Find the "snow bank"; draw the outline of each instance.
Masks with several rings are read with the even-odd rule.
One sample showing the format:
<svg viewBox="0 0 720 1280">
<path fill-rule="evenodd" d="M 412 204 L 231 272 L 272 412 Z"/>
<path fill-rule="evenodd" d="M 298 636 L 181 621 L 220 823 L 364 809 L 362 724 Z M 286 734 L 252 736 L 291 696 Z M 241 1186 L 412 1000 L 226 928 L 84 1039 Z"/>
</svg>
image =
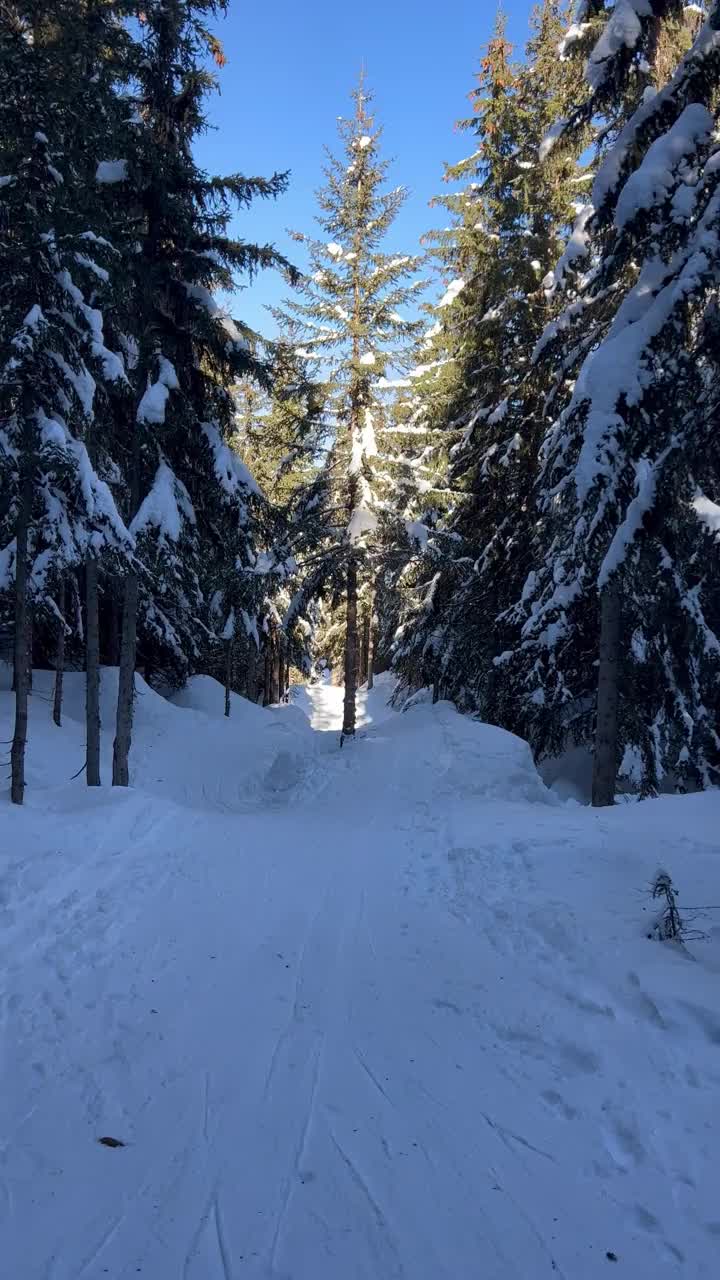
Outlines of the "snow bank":
<svg viewBox="0 0 720 1280">
<path fill-rule="evenodd" d="M 441 701 L 435 704 L 427 702 L 412 705 L 405 711 L 386 720 L 378 729 L 374 740 L 388 744 L 390 760 L 383 765 L 392 773 L 396 785 L 405 790 L 418 790 L 439 804 L 453 796 L 485 800 L 555 804 L 556 800 L 545 787 L 537 771 L 528 744 L 511 733 L 460 714 L 450 702 Z"/>
<path fill-rule="evenodd" d="M 319 753 L 307 717 L 294 707 L 262 708 L 237 695 L 231 695 L 231 717 L 224 717 L 224 688 L 209 676 L 196 677 L 170 701 L 154 691 L 137 673 L 131 760 L 131 786 L 164 804 L 205 810 L 240 811 L 264 797 L 268 804 L 287 802 L 298 788 L 313 787 L 319 779 Z M 85 679 L 83 673 L 64 673 L 63 728 L 54 727 L 50 716 L 54 674 L 37 670 L 33 677 L 27 762 L 28 804 L 41 806 L 48 803 L 47 789 L 73 788 L 80 800 L 88 794 L 82 774 L 84 758 Z M 103 782 L 110 784 L 118 676 L 116 668 L 103 668 L 101 676 L 101 750 Z M 12 724 L 10 674 L 5 667 L 0 685 L 0 714 L 5 724 Z"/>
</svg>

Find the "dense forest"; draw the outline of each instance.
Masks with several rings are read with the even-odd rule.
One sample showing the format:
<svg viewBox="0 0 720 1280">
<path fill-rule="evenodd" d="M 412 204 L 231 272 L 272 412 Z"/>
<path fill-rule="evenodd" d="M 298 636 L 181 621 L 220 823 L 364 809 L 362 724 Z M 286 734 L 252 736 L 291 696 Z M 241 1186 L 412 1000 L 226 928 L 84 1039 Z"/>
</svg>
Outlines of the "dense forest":
<svg viewBox="0 0 720 1280">
<path fill-rule="evenodd" d="M 282 173 L 211 175 L 198 166 L 195 146 L 226 57 L 211 25 L 227 7 L 223 0 L 0 0 L 0 641 L 14 666 L 15 723 L 11 749 L 12 800 L 22 804 L 32 666 L 56 669 L 52 717 L 62 726 L 64 670 L 86 671 L 87 785 L 100 785 L 100 690 L 103 666 L 119 667 L 112 784 L 129 785 L 135 671 L 160 692 L 180 688 L 192 674 L 213 674 L 231 692 L 268 705 L 283 699 L 293 670 L 307 677 L 322 660 L 345 682 L 343 738 L 355 734 L 357 688 L 392 667 L 400 702 L 421 691 L 529 740 L 537 760 L 577 745 L 593 750 L 593 803 L 611 805 L 619 786 L 641 793 L 706 787 L 717 780 L 720 757 L 717 690 L 720 659 L 720 455 L 717 447 L 720 251 L 720 4 L 686 5 L 676 0 L 581 0 L 573 14 L 555 0 L 536 7 L 526 49 L 514 52 L 498 15 L 477 71 L 468 64 L 468 158 L 438 176 L 439 195 L 423 245 L 390 253 L 387 236 L 405 199 L 401 157 L 389 167 L 371 91 L 361 76 L 326 160 L 315 227 L 297 228 L 298 263 L 230 233 L 235 208 L 281 198 L 293 175 Z M 261 335 L 235 314 L 233 291 L 261 271 L 282 272 L 287 295 Z"/>
</svg>

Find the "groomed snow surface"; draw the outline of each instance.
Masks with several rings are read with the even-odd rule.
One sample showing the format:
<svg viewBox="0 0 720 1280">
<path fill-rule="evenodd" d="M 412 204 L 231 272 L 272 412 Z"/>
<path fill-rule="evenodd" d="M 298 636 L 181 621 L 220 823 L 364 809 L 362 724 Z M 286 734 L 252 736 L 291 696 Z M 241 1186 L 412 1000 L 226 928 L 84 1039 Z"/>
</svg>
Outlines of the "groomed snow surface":
<svg viewBox="0 0 720 1280">
<path fill-rule="evenodd" d="M 296 704 L 264 711 L 236 697 L 226 722 L 221 688 L 198 678 L 170 704 L 138 680 L 133 788 L 90 791 L 71 775 L 83 765 L 83 677 L 67 675 L 64 727 L 50 723 L 50 675 L 36 672 L 31 712 L 27 805 L 22 811 L 0 800 L 0 1273 L 16 1280 L 484 1280 L 717 1278 L 720 1253 L 720 914 L 710 911 L 689 951 L 648 940 L 647 885 L 661 864 L 681 888 L 680 905 L 720 904 L 719 795 L 665 798 L 595 813 L 544 788 L 522 741 L 461 717 L 447 704 L 422 702 L 401 715 L 387 709 L 388 683 L 362 696 L 361 731 L 339 749 L 342 691 L 322 684 L 297 692 Z M 110 726 L 117 674 L 103 671 L 103 721 Z M 6 678 L 0 702 L 4 739 L 10 738 L 11 696 Z M 109 781 L 110 733 L 104 737 L 104 778 Z"/>
</svg>

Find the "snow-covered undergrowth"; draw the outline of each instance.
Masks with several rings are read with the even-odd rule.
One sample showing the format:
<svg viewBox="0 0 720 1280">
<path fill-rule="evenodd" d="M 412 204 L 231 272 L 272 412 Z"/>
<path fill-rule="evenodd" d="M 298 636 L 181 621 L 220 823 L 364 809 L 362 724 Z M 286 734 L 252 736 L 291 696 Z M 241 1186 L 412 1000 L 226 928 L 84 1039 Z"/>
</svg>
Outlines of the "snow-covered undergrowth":
<svg viewBox="0 0 720 1280">
<path fill-rule="evenodd" d="M 386 709 L 387 683 L 365 696 L 359 738 L 339 749 L 338 728 L 343 692 L 322 685 L 295 692 L 295 705 L 263 711 L 236 698 L 227 721 L 220 686 L 202 677 L 169 704 L 138 681 L 133 788 L 90 792 L 70 775 L 83 764 L 82 679 L 68 676 L 64 728 L 50 723 L 49 676 L 35 673 L 27 807 L 0 806 L 0 1229 L 3 1275 L 19 1280 L 361 1280 L 592 1280 L 600 1276 L 709 1278 L 717 1275 L 720 1051 L 720 914 L 710 912 L 689 952 L 650 941 L 647 887 L 659 863 L 668 867 L 681 891 L 680 906 L 720 903 L 719 795 L 667 798 L 599 812 L 563 803 L 539 781 L 525 743 L 499 730 L 463 719 L 447 704 L 415 706 L 401 716 Z M 109 726 L 115 673 L 103 672 L 103 717 Z M 11 697 L 0 692 L 3 738 L 9 738 Z"/>
</svg>

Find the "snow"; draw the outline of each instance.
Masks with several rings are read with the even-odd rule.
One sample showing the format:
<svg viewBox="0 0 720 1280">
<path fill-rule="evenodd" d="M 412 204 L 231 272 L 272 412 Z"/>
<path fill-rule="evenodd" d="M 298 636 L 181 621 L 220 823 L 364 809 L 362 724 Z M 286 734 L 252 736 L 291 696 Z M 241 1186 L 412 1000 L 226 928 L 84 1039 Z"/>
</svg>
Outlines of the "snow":
<svg viewBox="0 0 720 1280">
<path fill-rule="evenodd" d="M 128 175 L 128 163 L 126 159 L 108 160 L 100 161 L 97 167 L 96 174 L 96 181 L 100 184 L 106 184 L 110 185 L 122 182 L 126 180 Z"/>
<path fill-rule="evenodd" d="M 695 103 L 687 106 L 669 130 L 653 142 L 638 168 L 630 175 L 619 195 L 615 216 L 616 225 L 622 230 L 641 210 L 650 210 L 670 195 L 678 180 L 678 170 L 696 157 L 699 148 L 709 141 L 714 127 L 713 117 L 703 105 Z"/>
<path fill-rule="evenodd" d="M 657 479 L 670 454 L 674 449 L 663 450 L 656 462 L 651 462 L 648 458 L 642 457 L 635 463 L 636 489 L 635 495 L 629 504 L 624 518 L 615 531 L 598 573 L 598 587 L 601 591 L 607 584 L 615 571 L 621 567 L 625 560 L 628 549 L 642 528 L 644 517 L 653 508 L 657 487 Z"/>
<path fill-rule="evenodd" d="M 593 88 L 599 88 L 604 82 L 613 59 L 623 47 L 634 49 L 640 38 L 642 31 L 640 16 L 652 16 L 651 0 L 616 0 L 613 10 L 589 58 L 586 69 L 586 78 Z"/>
<path fill-rule="evenodd" d="M 594 212 L 593 204 L 589 203 L 580 207 L 576 215 L 572 231 L 566 246 L 553 271 L 549 272 L 543 281 L 543 286 L 546 292 L 550 293 L 556 287 L 564 283 L 568 270 L 587 255 L 591 237 L 589 224 Z"/>
<path fill-rule="evenodd" d="M 417 542 L 422 550 L 427 546 L 429 532 L 428 526 L 420 521 L 415 520 L 405 521 L 405 528 L 409 537 Z"/>
<path fill-rule="evenodd" d="M 167 402 L 171 390 L 179 391 L 179 383 L 176 371 L 171 362 L 163 356 L 158 355 L 158 374 L 157 381 L 148 386 L 140 402 L 137 413 L 137 422 L 142 423 L 164 425 Z"/>
<path fill-rule="evenodd" d="M 329 255 L 334 258 L 342 257 L 343 253 L 342 246 L 334 242 L 329 242 L 326 247 Z"/>
<path fill-rule="evenodd" d="M 248 350 L 248 343 L 227 311 L 217 303 L 211 291 L 202 285 L 187 282 L 183 282 L 183 287 L 188 296 L 200 305 L 212 318 L 218 322 L 228 336 L 230 343 L 236 350 Z"/>
<path fill-rule="evenodd" d="M 438 309 L 446 307 L 452 304 L 465 286 L 466 282 L 463 279 L 459 278 L 450 282 L 445 293 L 440 301 L 437 305 Z"/>
<path fill-rule="evenodd" d="M 376 355 L 371 351 L 361 354 L 359 361 L 360 365 L 367 366 L 372 366 L 376 364 Z"/>
<path fill-rule="evenodd" d="M 184 524 L 196 525 L 196 518 L 190 497 L 185 487 L 165 462 L 161 462 L 157 469 L 152 488 L 143 501 L 131 525 L 131 532 L 136 535 L 150 528 L 155 529 L 159 538 L 164 541 L 178 542 L 181 536 Z"/>
<path fill-rule="evenodd" d="M 359 138 L 357 143 L 357 147 L 362 150 L 364 150 L 371 146 L 372 142 L 372 137 L 368 135 L 364 135 Z"/>
<path fill-rule="evenodd" d="M 563 61 L 567 54 L 572 48 L 573 45 L 584 39 L 586 35 L 591 29 L 591 24 L 574 22 L 570 25 L 563 38 L 558 45 L 558 53 Z"/>
<path fill-rule="evenodd" d="M 551 125 L 540 144 L 538 151 L 539 160 L 542 162 L 547 158 L 557 142 L 562 136 L 567 125 L 566 119 L 559 119 Z"/>
<path fill-rule="evenodd" d="M 720 919 L 710 911 L 690 952 L 646 938 L 652 919 L 645 891 L 659 864 L 667 865 L 688 905 L 720 902 L 719 794 L 672 797 L 593 812 L 544 789 L 521 740 L 424 699 L 402 715 L 388 709 L 389 679 L 361 695 L 361 730 L 339 750 L 342 691 L 322 683 L 295 692 L 295 705 L 262 709 L 235 696 L 226 721 L 221 685 L 200 676 L 168 703 L 138 678 L 131 789 L 91 789 L 69 778 L 83 762 L 83 676 L 67 672 L 64 727 L 56 729 L 49 715 L 50 673 L 36 672 L 31 703 L 28 804 L 17 810 L 3 796 L 0 1111 L 4 1274 L 30 1280 L 210 1279 L 287 1280 L 541 1280 L 542 1276 L 604 1280 L 612 1270 L 637 1280 L 666 1275 L 710 1280 L 717 1274 L 718 1083 Z M 108 781 L 117 675 L 102 672 L 103 770 Z M 10 722 L 9 672 L 5 669 L 0 715 Z M 105 1135 L 127 1144 L 113 1151 L 98 1142 Z"/>
<path fill-rule="evenodd" d="M 203 423 L 202 430 L 213 456 L 215 475 L 228 498 L 234 499 L 239 495 L 252 494 L 260 497 L 261 491 L 249 469 L 242 461 L 236 452 L 225 443 L 216 424 L 212 423 Z"/>
<path fill-rule="evenodd" d="M 704 495 L 698 494 L 695 498 L 692 503 L 693 508 L 699 520 L 705 525 L 709 532 L 716 534 L 720 534 L 720 507 L 715 503 Z"/>
<path fill-rule="evenodd" d="M 704 24 L 689 51 L 681 61 L 670 79 L 659 92 L 648 94 L 623 128 L 614 146 L 610 149 L 599 167 L 592 189 L 592 202 L 599 210 L 617 187 L 629 158 L 636 148 L 638 133 L 646 128 L 654 115 L 662 122 L 664 111 L 674 115 L 687 90 L 686 86 L 703 67 L 703 63 L 712 58 L 720 45 L 720 32 L 709 19 Z"/>
</svg>

